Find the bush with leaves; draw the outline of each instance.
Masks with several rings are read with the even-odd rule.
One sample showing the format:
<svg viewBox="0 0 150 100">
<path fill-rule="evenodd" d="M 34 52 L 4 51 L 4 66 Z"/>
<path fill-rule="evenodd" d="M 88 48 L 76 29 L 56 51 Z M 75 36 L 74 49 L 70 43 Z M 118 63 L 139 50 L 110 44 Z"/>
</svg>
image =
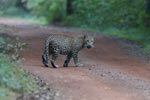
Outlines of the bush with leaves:
<svg viewBox="0 0 150 100">
<path fill-rule="evenodd" d="M 14 7 L 16 4 L 18 0 L 0 0 L 0 5 L 1 3 L 0 9 L 2 10 L 6 9 L 10 7 Z"/>
<path fill-rule="evenodd" d="M 145 8 L 145 0 L 118 0 L 72 0 L 72 2 L 71 0 L 73 9 L 75 10 L 73 14 L 68 16 L 67 14 L 66 16 L 66 6 L 67 0 L 28 0 L 27 4 L 27 8 L 31 10 L 35 15 L 44 17 L 49 22 L 61 21 L 65 19 L 64 24 L 67 25 L 73 25 L 83 27 L 89 27 L 99 29 L 99 28 L 103 29 L 103 28 L 112 26 L 119 27 L 137 27 L 144 26 L 144 22 L 146 17 Z"/>
<path fill-rule="evenodd" d="M 116 0 L 78 0 L 73 2 L 73 6 L 76 8 L 76 12 L 72 15 L 67 17 L 66 19 L 66 23 L 64 24 L 74 25 L 84 27 L 89 27 L 98 29 L 102 28 L 101 29 L 108 27 L 112 27 L 112 26 L 120 28 L 123 27 L 137 27 L 144 26 L 145 12 L 145 2 L 142 0 L 118 0 L 120 1 Z"/>
<path fill-rule="evenodd" d="M 0 92 L 0 99 L 3 100 L 16 100 L 14 99 L 18 96 L 15 94 L 30 93 L 35 90 L 38 89 L 38 87 L 36 83 L 36 81 L 34 81 L 34 79 L 29 76 L 25 71 L 11 62 L 11 59 L 8 58 L 2 54 L 0 54 L 0 89 L 1 87 Z"/>
<path fill-rule="evenodd" d="M 38 16 L 39 17 L 43 17 L 49 22 L 56 22 L 62 20 L 65 16 L 65 11 L 66 3 L 65 1 L 67 0 L 28 0 L 27 4 L 27 8 L 31 10 L 33 13 L 34 14 Z"/>
<path fill-rule="evenodd" d="M 26 43 L 23 43 L 19 42 L 19 38 L 17 37 L 12 37 L 5 34 L 0 34 L 0 89 L 0 100 L 16 100 L 18 94 L 26 93 L 30 93 L 35 90 L 39 88 L 38 87 L 35 80 L 26 73 L 23 69 L 19 67 L 14 64 L 14 61 L 16 61 L 20 60 L 20 58 L 19 54 L 18 54 L 20 50 L 23 50 L 23 47 L 26 46 Z"/>
<path fill-rule="evenodd" d="M 26 43 L 18 42 L 19 41 L 19 37 L 13 37 L 2 34 L 0 36 L 1 36 L 0 39 L 0 53 L 3 54 L 9 54 L 10 57 L 12 61 L 15 61 L 20 60 L 20 57 L 18 53 L 20 52 L 18 51 L 22 51 L 25 46 L 27 46 L 27 44 Z M 13 38 L 13 42 L 12 40 Z"/>
</svg>

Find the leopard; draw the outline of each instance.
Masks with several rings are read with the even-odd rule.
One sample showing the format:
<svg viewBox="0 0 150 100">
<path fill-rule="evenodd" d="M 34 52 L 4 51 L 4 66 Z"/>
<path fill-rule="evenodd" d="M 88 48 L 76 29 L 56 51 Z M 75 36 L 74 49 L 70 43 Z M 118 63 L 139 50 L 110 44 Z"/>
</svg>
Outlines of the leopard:
<svg viewBox="0 0 150 100">
<path fill-rule="evenodd" d="M 45 41 L 44 50 L 42 51 L 44 51 L 42 55 L 42 61 L 45 67 L 49 67 L 48 60 L 49 62 L 49 58 L 51 55 L 51 64 L 53 68 L 57 68 L 60 67 L 56 64 L 56 60 L 59 54 L 64 55 L 66 55 L 66 60 L 64 62 L 63 67 L 68 67 L 68 65 L 71 59 L 73 58 L 75 66 L 78 67 L 83 66 L 83 64 L 79 63 L 78 59 L 78 55 L 79 51 L 83 49 L 83 48 L 87 48 L 89 49 L 94 47 L 94 37 L 90 35 L 79 35 L 73 36 L 61 34 L 50 34 L 48 38 Z"/>
</svg>

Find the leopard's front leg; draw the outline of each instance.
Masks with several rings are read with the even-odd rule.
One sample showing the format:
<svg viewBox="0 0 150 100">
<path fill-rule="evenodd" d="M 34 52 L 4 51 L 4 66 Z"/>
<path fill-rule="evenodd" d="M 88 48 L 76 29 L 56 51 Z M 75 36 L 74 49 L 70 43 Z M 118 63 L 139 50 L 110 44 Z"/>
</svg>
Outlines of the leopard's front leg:
<svg viewBox="0 0 150 100">
<path fill-rule="evenodd" d="M 83 66 L 83 64 L 80 64 L 78 61 L 78 52 L 73 52 L 73 57 L 75 66 L 78 67 Z"/>
<path fill-rule="evenodd" d="M 72 53 L 69 53 L 67 56 L 63 66 L 66 67 L 68 67 L 68 65 L 72 57 Z"/>
</svg>

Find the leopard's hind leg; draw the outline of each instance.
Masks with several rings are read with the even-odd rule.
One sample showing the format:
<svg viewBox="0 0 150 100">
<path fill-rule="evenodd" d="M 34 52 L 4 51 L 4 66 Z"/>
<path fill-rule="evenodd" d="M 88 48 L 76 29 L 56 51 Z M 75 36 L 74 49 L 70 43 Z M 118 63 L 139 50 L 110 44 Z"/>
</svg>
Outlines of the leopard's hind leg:
<svg viewBox="0 0 150 100">
<path fill-rule="evenodd" d="M 52 68 L 57 68 L 60 67 L 56 64 L 56 60 L 57 58 L 59 53 L 57 49 L 55 49 L 52 54 L 51 65 L 54 67 Z"/>
<path fill-rule="evenodd" d="M 48 67 L 48 55 L 46 55 L 45 52 L 42 56 L 42 61 L 45 67 Z"/>
<path fill-rule="evenodd" d="M 46 40 L 45 45 L 44 51 L 42 57 L 42 61 L 45 67 L 48 67 L 49 54 L 49 42 L 47 41 Z"/>
</svg>

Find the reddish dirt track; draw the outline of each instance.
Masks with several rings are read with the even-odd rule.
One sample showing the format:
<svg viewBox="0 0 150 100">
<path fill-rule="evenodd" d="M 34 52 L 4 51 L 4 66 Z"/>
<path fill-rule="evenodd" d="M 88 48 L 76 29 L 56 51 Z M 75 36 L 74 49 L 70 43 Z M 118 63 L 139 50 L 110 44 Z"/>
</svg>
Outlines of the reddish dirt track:
<svg viewBox="0 0 150 100">
<path fill-rule="evenodd" d="M 47 82 L 56 91 L 56 95 L 55 99 L 58 100 L 150 100 L 150 64 L 138 58 L 132 56 L 128 53 L 123 50 L 123 46 L 117 40 L 101 35 L 96 35 L 95 48 L 90 50 L 84 49 L 79 53 L 80 62 L 84 64 L 84 67 L 74 67 L 73 60 L 68 68 L 62 67 L 65 57 L 60 55 L 57 62 L 60 66 L 60 68 L 55 69 L 51 67 L 48 68 L 44 67 L 41 61 L 41 56 L 44 45 L 44 41 L 48 35 L 52 33 L 55 34 L 65 34 L 72 35 L 81 34 L 81 32 L 69 29 L 64 28 L 50 27 L 43 27 L 31 25 L 30 24 L 22 25 L 23 21 L 17 20 L 6 20 L 4 17 L 2 21 L 0 18 L 0 22 L 5 28 L 5 33 L 10 34 L 17 35 L 21 37 L 23 42 L 25 42 L 29 44 L 21 54 L 25 59 L 21 64 L 23 68 L 39 76 Z M 90 32 L 86 34 L 91 34 Z"/>
</svg>

